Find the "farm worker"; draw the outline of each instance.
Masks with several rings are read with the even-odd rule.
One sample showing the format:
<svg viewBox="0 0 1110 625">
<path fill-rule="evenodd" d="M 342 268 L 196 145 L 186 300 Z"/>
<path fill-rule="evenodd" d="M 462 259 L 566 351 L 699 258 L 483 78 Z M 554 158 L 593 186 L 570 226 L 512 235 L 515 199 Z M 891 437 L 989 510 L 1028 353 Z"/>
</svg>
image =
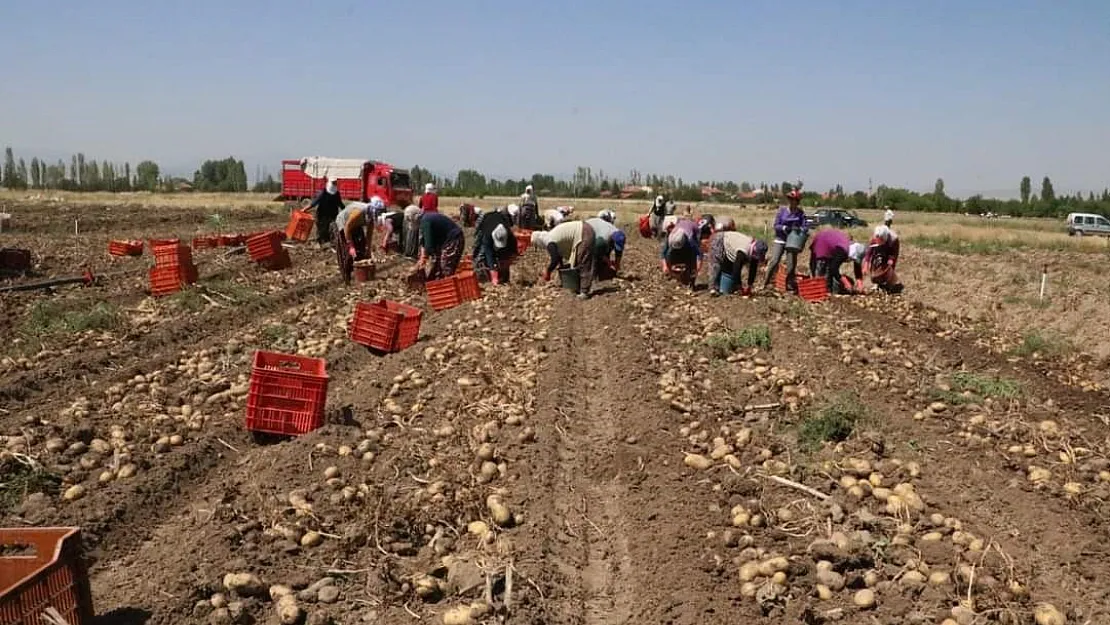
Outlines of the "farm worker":
<svg viewBox="0 0 1110 625">
<path fill-rule="evenodd" d="M 345 284 L 349 285 L 353 271 L 355 261 L 369 258 L 369 239 L 366 229 L 374 223 L 373 214 L 373 208 L 369 203 L 353 202 L 347 204 L 334 220 L 334 240 L 339 268 Z"/>
<path fill-rule="evenodd" d="M 766 290 L 774 279 L 782 256 L 786 254 L 786 284 L 788 290 L 796 292 L 797 288 L 795 272 L 797 263 L 797 250 L 786 250 L 787 239 L 792 232 L 799 232 L 804 235 L 808 234 L 805 212 L 800 205 L 801 193 L 798 189 L 793 189 L 787 194 L 788 206 L 780 207 L 774 222 L 774 228 L 775 236 L 764 286 Z"/>
<path fill-rule="evenodd" d="M 864 258 L 868 247 L 862 243 L 854 241 L 849 247 L 849 259 L 853 262 L 855 269 L 855 279 L 850 285 L 846 285 L 854 293 L 864 293 L 863 278 Z M 846 280 L 842 278 L 842 284 Z"/>
<path fill-rule="evenodd" d="M 327 245 L 331 237 L 330 227 L 339 213 L 345 206 L 340 196 L 336 179 L 332 178 L 328 180 L 325 187 L 314 199 L 306 210 L 310 212 L 315 209 L 316 214 L 317 236 L 319 247 Z"/>
<path fill-rule="evenodd" d="M 696 277 L 700 267 L 702 257 L 697 232 L 697 224 L 691 220 L 679 218 L 674 224 L 667 228 L 667 234 L 662 247 L 662 269 L 665 274 L 670 273 L 674 266 L 683 265 L 684 269 L 679 281 L 688 285 L 692 292 L 695 287 Z"/>
<path fill-rule="evenodd" d="M 402 211 L 398 210 L 390 210 L 385 212 L 378 217 L 378 221 L 382 228 L 382 238 L 380 248 L 383 253 L 387 253 L 392 245 L 396 244 L 398 251 L 403 247 L 404 219 L 404 215 Z"/>
<path fill-rule="evenodd" d="M 550 230 L 561 223 L 566 220 L 566 213 L 559 209 L 550 209 L 544 212 L 544 219 L 547 230 Z"/>
<path fill-rule="evenodd" d="M 426 183 L 424 193 L 420 198 L 419 203 L 421 210 L 425 213 L 433 213 L 438 212 L 438 196 L 434 184 L 430 183 Z"/>
<path fill-rule="evenodd" d="M 716 221 L 713 215 L 709 214 L 700 216 L 702 217 L 697 221 L 699 235 L 699 239 L 705 239 L 710 237 L 715 229 Z"/>
<path fill-rule="evenodd" d="M 517 253 L 517 242 L 512 233 L 512 223 L 507 214 L 496 211 L 481 215 L 476 225 L 474 246 L 472 254 L 474 265 L 489 271 L 491 280 L 494 284 L 509 283 L 509 263 Z"/>
<path fill-rule="evenodd" d="M 748 267 L 748 285 L 740 290 L 743 295 L 751 294 L 759 264 L 765 259 L 767 252 L 767 244 L 743 233 L 735 232 L 735 225 L 732 219 L 727 217 L 722 219 L 717 232 L 710 241 L 709 255 L 709 287 L 711 297 L 721 294 L 720 279 L 722 275 L 730 276 L 734 285 L 740 286 L 743 268 Z"/>
<path fill-rule="evenodd" d="M 549 262 L 543 274 L 544 281 L 550 281 L 553 272 L 566 264 L 579 270 L 579 287 L 577 296 L 581 299 L 588 298 L 594 277 L 596 236 L 589 222 L 578 220 L 572 220 L 560 224 L 548 232 L 533 232 L 533 243 L 546 248 L 549 256 Z"/>
<path fill-rule="evenodd" d="M 892 209 L 886 205 L 884 215 L 884 223 L 888 228 L 891 226 L 894 219 L 894 213 Z"/>
<path fill-rule="evenodd" d="M 403 255 L 414 260 L 419 257 L 420 224 L 421 218 L 423 213 L 417 205 L 410 205 L 403 211 L 403 233 L 404 237 L 403 250 Z"/>
<path fill-rule="evenodd" d="M 625 245 L 626 238 L 624 232 L 608 221 L 599 217 L 595 217 L 586 220 L 595 233 L 595 266 L 598 279 L 603 279 L 602 275 L 609 276 L 615 274 L 619 269 Z"/>
<path fill-rule="evenodd" d="M 869 244 L 863 263 L 868 268 L 871 275 L 872 282 L 885 292 L 890 293 L 899 293 L 904 289 L 895 272 L 900 248 L 898 236 L 891 228 L 885 225 L 875 227 L 874 235 Z"/>
<path fill-rule="evenodd" d="M 660 237 L 664 232 L 664 226 L 663 222 L 664 218 L 667 214 L 667 210 L 664 196 L 658 195 L 655 199 L 653 205 L 649 210 L 651 229 L 656 237 Z"/>
<path fill-rule="evenodd" d="M 437 212 L 424 213 L 420 222 L 420 234 L 422 245 L 422 252 L 418 264 L 418 269 L 424 269 L 430 258 L 432 265 L 426 277 L 431 280 L 447 277 L 455 273 L 464 251 L 464 236 L 461 227 L 447 216 Z"/>
<path fill-rule="evenodd" d="M 597 217 L 611 224 L 615 224 L 616 217 L 616 213 L 611 209 L 604 209 L 598 212 Z"/>
<path fill-rule="evenodd" d="M 469 227 L 473 225 L 476 217 L 475 214 L 475 208 L 472 204 L 464 203 L 459 206 L 460 223 L 465 227 Z"/>
<path fill-rule="evenodd" d="M 521 196 L 520 205 L 520 213 L 518 221 L 519 226 L 529 229 L 538 230 L 543 228 L 544 222 L 540 217 L 538 200 L 532 186 L 528 185 Z"/>
<path fill-rule="evenodd" d="M 846 288 L 840 274 L 840 268 L 843 263 L 851 259 L 852 238 L 845 232 L 835 228 L 820 230 L 814 237 L 810 246 L 810 272 L 813 277 L 825 276 L 829 293 L 843 293 L 850 292 L 853 288 Z M 862 279 L 862 263 L 853 259 L 856 280 Z"/>
</svg>

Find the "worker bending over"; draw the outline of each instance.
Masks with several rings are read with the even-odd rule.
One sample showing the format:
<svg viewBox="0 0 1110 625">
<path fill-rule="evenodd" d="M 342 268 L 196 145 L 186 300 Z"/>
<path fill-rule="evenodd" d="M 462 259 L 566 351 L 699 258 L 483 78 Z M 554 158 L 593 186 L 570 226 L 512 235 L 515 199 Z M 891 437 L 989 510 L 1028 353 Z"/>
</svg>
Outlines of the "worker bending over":
<svg viewBox="0 0 1110 625">
<path fill-rule="evenodd" d="M 423 213 L 420 220 L 421 254 L 417 267 L 420 271 L 427 268 L 427 279 L 432 280 L 448 277 L 455 274 L 464 250 L 463 229 L 450 218 L 439 212 Z M 426 268 L 430 260 L 432 267 Z"/>
<path fill-rule="evenodd" d="M 856 284 L 863 280 L 862 258 L 852 258 L 853 242 L 850 235 L 840 229 L 830 228 L 817 232 L 810 245 L 810 274 L 814 277 L 825 277 L 828 293 L 847 294 L 856 291 Z M 849 281 L 841 277 L 840 268 L 843 263 L 849 260 L 853 261 L 855 282 Z M 863 246 L 856 247 L 857 254 Z"/>
<path fill-rule="evenodd" d="M 579 273 L 579 286 L 577 296 L 581 299 L 588 299 L 594 277 L 595 265 L 595 234 L 592 227 L 585 221 L 576 220 L 565 222 L 546 232 L 536 230 L 532 234 L 532 245 L 545 248 L 549 256 L 549 263 L 543 275 L 544 281 L 550 281 L 553 272 L 566 266 L 577 269 Z"/>
<path fill-rule="evenodd" d="M 340 271 L 345 284 L 349 286 L 356 261 L 370 258 L 369 251 L 369 237 L 366 230 L 375 222 L 373 216 L 375 208 L 371 204 L 359 202 L 351 202 L 346 205 L 333 222 L 333 239 Z"/>
<path fill-rule="evenodd" d="M 729 292 L 741 283 L 743 268 L 748 267 L 748 276 L 747 285 L 741 288 L 741 295 L 751 295 L 758 266 L 766 257 L 768 247 L 765 242 L 735 231 L 735 224 L 732 218 L 723 217 L 717 225 L 718 232 L 711 238 L 709 249 L 709 287 L 711 296 Z"/>
<path fill-rule="evenodd" d="M 695 288 L 696 277 L 699 271 L 702 257 L 696 223 L 690 219 L 678 218 L 673 224 L 667 227 L 661 255 L 663 273 L 668 274 L 678 266 L 682 266 L 683 270 L 679 277 L 680 283 L 688 286 L 692 292 Z"/>
<path fill-rule="evenodd" d="M 492 211 L 482 215 L 477 221 L 475 229 L 475 237 L 472 255 L 475 268 L 480 271 L 488 271 L 493 284 L 508 284 L 510 277 L 510 265 L 513 258 L 517 253 L 517 242 L 512 233 L 512 221 L 508 215 L 500 211 Z"/>
</svg>

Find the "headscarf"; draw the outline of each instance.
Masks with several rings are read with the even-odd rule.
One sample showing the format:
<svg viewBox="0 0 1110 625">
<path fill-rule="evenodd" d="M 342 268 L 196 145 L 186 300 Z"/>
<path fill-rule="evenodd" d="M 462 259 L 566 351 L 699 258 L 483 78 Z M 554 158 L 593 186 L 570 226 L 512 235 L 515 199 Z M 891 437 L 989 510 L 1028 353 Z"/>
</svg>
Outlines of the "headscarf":
<svg viewBox="0 0 1110 625">
<path fill-rule="evenodd" d="M 616 215 L 614 211 L 610 209 L 604 209 L 598 212 L 597 217 L 601 219 L 610 223 L 615 223 Z"/>
<path fill-rule="evenodd" d="M 614 251 L 618 253 L 623 253 L 626 241 L 626 236 L 624 232 L 620 230 L 616 230 L 611 236 L 611 240 Z"/>
<path fill-rule="evenodd" d="M 508 239 L 509 233 L 507 228 L 502 224 L 500 224 L 495 227 L 491 233 L 492 241 L 495 249 L 500 250 L 508 246 Z"/>
<path fill-rule="evenodd" d="M 686 231 L 682 229 L 674 228 L 668 236 L 668 245 L 673 250 L 682 249 L 689 243 L 688 239 L 688 235 Z"/>
<path fill-rule="evenodd" d="M 884 222 L 892 222 L 894 218 L 894 213 L 892 209 L 886 208 L 884 215 Z"/>
<path fill-rule="evenodd" d="M 426 183 L 425 185 L 425 189 L 424 191 L 426 194 L 435 193 L 435 187 L 433 183 Z"/>
<path fill-rule="evenodd" d="M 889 242 L 897 239 L 897 236 L 892 229 L 885 225 L 878 225 L 874 231 L 874 237 L 884 242 Z"/>
<path fill-rule="evenodd" d="M 664 198 L 661 194 L 655 198 L 655 205 L 656 207 L 660 207 L 664 205 Z"/>
<path fill-rule="evenodd" d="M 326 192 L 331 195 L 336 195 L 338 192 L 337 179 L 332 178 L 327 181 L 326 186 Z"/>
<path fill-rule="evenodd" d="M 849 246 L 848 255 L 851 260 L 856 263 L 861 263 L 866 252 L 866 248 L 862 243 L 854 242 Z"/>
<path fill-rule="evenodd" d="M 418 206 L 414 205 L 410 205 L 405 208 L 403 213 L 405 220 L 410 222 L 417 221 L 421 216 L 422 211 Z"/>
<path fill-rule="evenodd" d="M 473 210 L 475 217 L 479 216 L 483 214 L 483 210 L 479 207 L 474 207 Z"/>
<path fill-rule="evenodd" d="M 735 231 L 735 224 L 734 220 L 730 217 L 723 217 L 716 223 L 716 231 Z"/>
<path fill-rule="evenodd" d="M 531 195 L 534 194 L 534 190 L 532 185 L 527 185 L 525 189 L 525 194 Z"/>
<path fill-rule="evenodd" d="M 378 212 L 384 211 L 385 207 L 384 201 L 378 196 L 373 196 L 370 201 L 369 206 L 373 211 Z"/>
<path fill-rule="evenodd" d="M 531 247 L 545 248 L 547 244 L 547 232 L 538 230 L 532 232 L 531 237 Z"/>
<path fill-rule="evenodd" d="M 749 250 L 749 258 L 760 263 L 767 257 L 768 246 L 765 242 L 757 239 L 758 240 L 754 240 Z"/>
</svg>

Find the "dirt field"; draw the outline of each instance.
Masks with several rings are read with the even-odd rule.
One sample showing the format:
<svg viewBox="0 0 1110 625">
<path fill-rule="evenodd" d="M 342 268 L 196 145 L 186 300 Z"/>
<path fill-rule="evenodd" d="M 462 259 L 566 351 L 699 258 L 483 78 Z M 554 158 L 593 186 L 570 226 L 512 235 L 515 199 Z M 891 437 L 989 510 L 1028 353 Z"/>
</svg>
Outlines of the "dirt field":
<svg viewBox="0 0 1110 625">
<path fill-rule="evenodd" d="M 102 286 L 0 295 L 5 344 L 0 360 L 0 526 L 79 525 L 86 536 L 94 601 L 104 623 L 280 622 L 336 623 L 693 624 L 882 623 L 1110 623 L 1110 541 L 1105 528 L 1110 486 L 1110 402 L 1100 384 L 1105 368 L 1085 351 L 1029 339 L 1035 319 L 1008 323 L 979 288 L 937 278 L 936 267 L 964 274 L 954 253 L 906 245 L 907 296 L 838 298 L 814 306 L 772 294 L 751 298 L 693 296 L 658 275 L 655 243 L 631 236 L 622 276 L 584 302 L 551 285 L 533 285 L 545 258 L 533 249 L 514 268 L 513 285 L 485 288 L 484 299 L 436 314 L 426 310 L 418 345 L 398 354 L 377 357 L 345 338 L 353 302 L 384 297 L 425 306 L 396 279 L 406 265 L 393 259 L 375 282 L 347 289 L 339 282 L 331 253 L 304 246 L 293 250 L 293 269 L 269 273 L 221 250 L 197 251 L 201 287 L 159 300 L 144 295 L 149 257 L 112 261 L 105 252 L 107 240 L 212 231 L 211 208 L 19 204 L 8 208 L 24 226 L 1 241 L 33 248 L 43 275 L 68 275 L 83 261 L 105 276 Z M 250 358 L 256 348 L 321 356 L 329 362 L 328 425 L 312 434 L 282 442 L 256 442 L 242 427 Z M 220 228 L 235 233 L 285 225 L 281 208 L 245 207 L 228 211 Z M 980 272 L 972 279 L 1016 291 L 1002 273 Z M 983 256 L 984 267 L 1016 267 L 1014 259 Z M 1010 311 L 1046 310 L 1017 300 Z"/>
</svg>

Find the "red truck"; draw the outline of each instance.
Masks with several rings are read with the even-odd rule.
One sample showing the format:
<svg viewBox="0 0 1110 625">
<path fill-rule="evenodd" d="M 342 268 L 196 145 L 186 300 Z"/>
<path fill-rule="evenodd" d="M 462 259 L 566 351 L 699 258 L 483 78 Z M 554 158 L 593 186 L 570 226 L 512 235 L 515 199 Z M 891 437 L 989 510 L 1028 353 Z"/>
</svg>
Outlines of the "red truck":
<svg viewBox="0 0 1110 625">
<path fill-rule="evenodd" d="M 397 168 L 387 163 L 369 160 L 310 157 L 296 160 L 282 160 L 282 194 L 275 200 L 302 201 L 307 198 L 313 198 L 324 189 L 329 178 L 336 179 L 341 197 L 345 200 L 369 201 L 371 197 L 378 196 L 389 206 L 405 207 L 412 203 L 413 195 L 410 177 L 407 170 Z"/>
</svg>

